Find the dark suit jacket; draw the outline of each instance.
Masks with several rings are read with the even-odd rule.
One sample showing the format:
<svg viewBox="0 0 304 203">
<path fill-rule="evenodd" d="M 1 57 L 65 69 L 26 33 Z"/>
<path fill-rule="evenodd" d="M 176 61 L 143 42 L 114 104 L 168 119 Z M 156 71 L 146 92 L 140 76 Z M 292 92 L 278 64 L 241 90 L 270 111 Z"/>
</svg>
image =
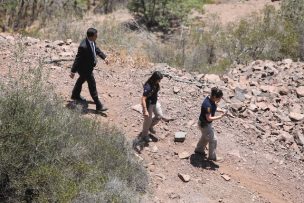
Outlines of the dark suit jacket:
<svg viewBox="0 0 304 203">
<path fill-rule="evenodd" d="M 93 70 L 96 65 L 93 54 L 92 49 L 89 43 L 89 41 L 87 38 L 82 40 L 78 48 L 78 51 L 71 70 L 74 73 L 78 72 L 81 75 L 87 75 L 91 74 Z M 96 56 L 102 57 L 103 61 L 106 57 L 106 55 L 97 47 L 95 42 L 94 41 Z"/>
</svg>

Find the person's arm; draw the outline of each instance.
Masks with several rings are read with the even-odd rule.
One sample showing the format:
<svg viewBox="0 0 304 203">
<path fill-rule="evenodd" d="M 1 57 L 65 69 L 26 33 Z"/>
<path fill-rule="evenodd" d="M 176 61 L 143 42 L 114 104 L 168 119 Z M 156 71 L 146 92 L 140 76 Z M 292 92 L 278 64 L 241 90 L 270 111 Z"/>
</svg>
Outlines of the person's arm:
<svg viewBox="0 0 304 203">
<path fill-rule="evenodd" d="M 83 47 L 79 46 L 78 49 L 73 65 L 71 70 L 70 77 L 73 78 L 74 78 L 74 76 L 78 69 L 80 64 L 81 57 L 83 54 Z"/>
<path fill-rule="evenodd" d="M 217 108 L 216 112 L 217 110 L 217 112 L 226 113 L 227 111 L 220 108 Z"/>
<path fill-rule="evenodd" d="M 224 113 L 218 116 L 211 116 L 211 114 L 206 114 L 206 117 L 207 121 L 211 122 L 212 121 L 217 120 L 222 118 L 225 114 Z"/>
<path fill-rule="evenodd" d="M 147 107 L 146 101 L 147 97 L 146 96 L 142 96 L 141 101 L 142 106 L 143 110 L 143 115 L 145 116 L 149 116 L 149 113 Z"/>
<path fill-rule="evenodd" d="M 107 57 L 105 53 L 103 53 L 96 45 L 96 49 L 95 50 L 97 55 L 104 60 L 107 65 L 108 65 L 108 60 L 106 59 Z"/>
</svg>

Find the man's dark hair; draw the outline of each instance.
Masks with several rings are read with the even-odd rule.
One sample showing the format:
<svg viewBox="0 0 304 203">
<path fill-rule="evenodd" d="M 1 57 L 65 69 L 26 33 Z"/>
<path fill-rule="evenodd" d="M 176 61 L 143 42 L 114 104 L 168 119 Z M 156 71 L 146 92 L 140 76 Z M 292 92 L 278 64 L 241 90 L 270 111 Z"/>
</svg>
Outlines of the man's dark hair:
<svg viewBox="0 0 304 203">
<path fill-rule="evenodd" d="M 87 31 L 87 37 L 93 37 L 96 33 L 97 35 L 97 30 L 94 28 L 89 28 Z"/>
<path fill-rule="evenodd" d="M 222 90 L 218 89 L 217 87 L 213 87 L 211 90 L 211 97 L 222 98 L 223 97 L 223 93 Z"/>
</svg>

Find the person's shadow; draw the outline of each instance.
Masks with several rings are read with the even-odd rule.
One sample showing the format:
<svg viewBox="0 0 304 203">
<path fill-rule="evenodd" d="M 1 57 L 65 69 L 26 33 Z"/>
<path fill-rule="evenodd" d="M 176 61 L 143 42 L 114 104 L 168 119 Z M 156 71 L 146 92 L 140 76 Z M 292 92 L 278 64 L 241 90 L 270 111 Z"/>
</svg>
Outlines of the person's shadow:
<svg viewBox="0 0 304 203">
<path fill-rule="evenodd" d="M 202 155 L 195 153 L 190 156 L 190 164 L 195 167 L 200 168 L 202 168 L 208 170 L 216 170 L 220 166 L 216 164 L 212 161 L 205 159 L 207 158 L 202 156 Z"/>
<path fill-rule="evenodd" d="M 88 101 L 84 100 L 86 101 L 69 100 L 66 106 L 66 107 L 70 109 L 79 109 L 82 114 L 93 114 L 100 115 L 106 117 L 107 117 L 107 114 L 104 112 L 97 111 L 94 109 L 92 109 L 88 108 L 89 104 L 94 104 L 94 102 Z"/>
<path fill-rule="evenodd" d="M 144 147 L 148 147 L 149 145 L 149 141 L 145 140 L 145 138 L 144 140 L 142 136 L 141 138 L 141 133 L 139 133 L 137 137 L 132 141 L 132 146 L 135 151 L 140 154 L 141 152 L 144 148 Z M 153 142 L 157 142 L 158 140 L 158 138 L 151 134 L 149 134 L 149 138 L 151 139 L 150 141 Z"/>
</svg>

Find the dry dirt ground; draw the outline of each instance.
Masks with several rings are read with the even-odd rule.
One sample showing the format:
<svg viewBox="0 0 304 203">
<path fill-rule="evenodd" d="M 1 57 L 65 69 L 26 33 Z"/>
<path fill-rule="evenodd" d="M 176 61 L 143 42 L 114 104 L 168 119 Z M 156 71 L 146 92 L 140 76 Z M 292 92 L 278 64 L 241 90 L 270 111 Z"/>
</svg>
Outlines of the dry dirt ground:
<svg viewBox="0 0 304 203">
<path fill-rule="evenodd" d="M 160 70 L 172 77 L 165 77 L 161 83 L 160 101 L 166 114 L 174 118 L 173 122 L 159 124 L 156 128 L 157 132 L 155 136 L 157 140 L 148 144 L 137 156 L 139 161 L 146 167 L 150 178 L 149 185 L 151 190 L 144 197 L 143 202 L 224 202 L 228 203 L 243 202 L 272 202 L 283 203 L 288 202 L 299 203 L 304 202 L 303 198 L 304 188 L 303 180 L 304 174 L 303 149 L 294 139 L 292 134 L 298 131 L 303 142 L 303 129 L 304 97 L 297 96 L 298 87 L 304 84 L 304 65 L 300 63 L 292 63 L 288 60 L 280 63 L 266 62 L 256 62 L 249 66 L 241 67 L 220 78 L 213 75 L 200 75 L 196 73 L 189 73 L 169 67 L 164 64 L 147 64 L 143 67 L 137 65 L 132 59 L 124 60 L 114 53 L 109 53 L 110 65 L 106 66 L 100 59 L 95 71 L 98 93 L 109 109 L 107 118 L 90 113 L 85 116 L 115 125 L 125 132 L 127 138 L 131 143 L 140 132 L 143 120 L 142 115 L 131 108 L 139 103 L 142 92 L 142 85 L 154 70 Z M 30 38 L 20 40 L 16 37 L 6 34 L 0 34 L 0 77 L 3 82 L 8 79 L 8 66 L 17 72 L 14 60 L 18 42 L 22 43 L 23 51 L 17 51 L 18 55 L 23 57 L 22 67 L 37 65 L 39 58 L 44 58 L 44 67 L 51 73 L 47 82 L 55 86 L 55 91 L 59 94 L 68 102 L 75 80 L 69 78 L 70 68 L 77 49 L 76 43 L 42 41 Z M 235 118 L 227 117 L 214 123 L 215 128 L 218 135 L 218 155 L 224 158 L 221 163 L 209 162 L 193 154 L 195 146 L 200 136 L 196 123 L 200 110 L 200 106 L 203 99 L 208 94 L 211 87 L 216 85 L 223 89 L 227 102 L 222 101 L 221 106 L 230 105 Z M 296 102 L 299 116 L 297 121 L 283 118 L 277 120 L 273 115 L 282 110 L 287 111 L 292 104 Z M 277 87 L 288 87 L 273 98 L 267 88 L 261 85 L 270 82 Z M 174 134 L 179 131 L 187 132 L 185 142 L 174 142 Z M 184 182 L 179 178 L 178 173 L 190 176 L 190 182 Z M 90 100 L 88 90 L 85 84 L 82 95 Z M 248 90 L 246 94 L 239 93 L 237 87 Z M 273 107 L 278 98 L 281 102 L 279 106 Z M 265 66 L 275 68 L 268 70 Z M 215 83 L 209 82 L 211 78 Z M 187 157 L 182 160 L 181 156 Z M 93 109 L 94 105 L 88 107 Z M 248 80 L 249 76 L 253 78 Z"/>
<path fill-rule="evenodd" d="M 258 12 L 262 10 L 265 6 L 266 5 L 271 5 L 277 8 L 280 6 L 280 1 L 276 1 L 272 2 L 271 0 L 218 0 L 213 4 L 209 4 L 204 7 L 205 13 L 204 15 L 201 15 L 202 20 L 208 16 L 210 16 L 215 15 L 219 17 L 219 21 L 224 24 L 226 24 L 230 22 L 234 22 L 251 14 L 254 12 Z"/>
</svg>

